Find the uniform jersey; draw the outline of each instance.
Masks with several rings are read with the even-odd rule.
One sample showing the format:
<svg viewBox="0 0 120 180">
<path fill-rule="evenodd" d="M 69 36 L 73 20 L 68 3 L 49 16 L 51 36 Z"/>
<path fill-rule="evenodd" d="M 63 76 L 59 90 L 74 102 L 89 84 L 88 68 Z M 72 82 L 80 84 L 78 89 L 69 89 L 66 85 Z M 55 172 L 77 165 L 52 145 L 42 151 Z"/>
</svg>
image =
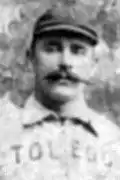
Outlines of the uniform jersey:
<svg viewBox="0 0 120 180">
<path fill-rule="evenodd" d="M 0 101 L 0 107 L 1 105 L 0 114 L 0 178 L 6 180 L 116 180 L 120 179 L 120 131 L 118 127 L 104 116 L 96 113 L 87 107 L 85 109 L 79 105 L 79 100 L 75 103 L 71 104 L 64 114 L 65 119 L 63 121 L 59 121 L 57 115 L 44 107 L 36 101 L 33 95 L 28 99 L 25 108 L 17 108 L 9 99 L 8 95 Z"/>
</svg>

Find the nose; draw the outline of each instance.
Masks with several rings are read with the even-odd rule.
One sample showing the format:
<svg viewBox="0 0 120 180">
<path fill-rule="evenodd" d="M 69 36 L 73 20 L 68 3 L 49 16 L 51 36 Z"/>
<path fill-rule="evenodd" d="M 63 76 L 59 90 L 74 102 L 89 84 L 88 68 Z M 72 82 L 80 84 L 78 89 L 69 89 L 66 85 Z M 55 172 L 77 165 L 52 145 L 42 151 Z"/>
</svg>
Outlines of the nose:
<svg viewBox="0 0 120 180">
<path fill-rule="evenodd" d="M 59 65 L 62 70 L 65 70 L 73 68 L 72 67 L 72 63 L 71 59 L 72 61 L 71 57 L 72 59 L 69 47 L 65 47 L 67 48 L 64 48 L 63 53 L 62 51 L 60 63 Z"/>
</svg>

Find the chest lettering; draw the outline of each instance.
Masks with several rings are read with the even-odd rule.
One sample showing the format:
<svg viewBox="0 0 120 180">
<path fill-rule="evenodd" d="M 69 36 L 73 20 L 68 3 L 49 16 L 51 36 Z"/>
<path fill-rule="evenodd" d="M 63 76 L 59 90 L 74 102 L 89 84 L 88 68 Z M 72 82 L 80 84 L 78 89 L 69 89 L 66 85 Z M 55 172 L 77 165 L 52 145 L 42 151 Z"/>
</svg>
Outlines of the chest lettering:
<svg viewBox="0 0 120 180">
<path fill-rule="evenodd" d="M 27 155 L 30 161 L 36 161 L 40 160 L 43 156 L 46 156 L 44 149 L 40 142 L 37 141 L 30 144 L 26 150 L 23 145 L 19 145 L 21 144 L 11 146 L 10 149 L 12 152 L 14 156 L 14 159 L 15 163 L 19 164 L 20 163 L 24 160 L 23 155 L 25 153 L 27 153 Z M 69 149 L 69 153 L 72 159 L 81 159 L 82 157 L 86 157 L 86 160 L 89 161 L 96 161 L 97 157 L 97 154 L 94 148 L 89 146 L 85 149 L 82 146 L 78 140 L 74 140 L 71 145 Z M 53 143 L 54 142 L 49 142 L 47 145 L 48 152 L 49 158 L 54 159 L 59 159 L 64 155 L 68 153 L 66 151 L 65 153 L 64 149 L 61 149 L 61 147 L 54 148 Z"/>
<path fill-rule="evenodd" d="M 43 150 L 41 144 L 39 142 L 35 142 L 31 144 L 28 149 L 28 153 L 27 151 L 29 158 L 29 160 L 33 161 L 40 160 L 43 155 Z M 13 151 L 14 155 L 15 162 L 18 164 L 21 163 L 22 159 L 22 150 L 24 154 L 24 146 L 20 145 L 14 145 L 9 148 Z"/>
<path fill-rule="evenodd" d="M 72 144 L 72 154 L 73 158 L 78 158 L 82 157 L 83 154 L 81 153 L 83 153 L 81 145 L 79 141 L 78 140 L 74 140 Z M 80 151 L 80 149 L 81 149 L 81 150 Z"/>
</svg>

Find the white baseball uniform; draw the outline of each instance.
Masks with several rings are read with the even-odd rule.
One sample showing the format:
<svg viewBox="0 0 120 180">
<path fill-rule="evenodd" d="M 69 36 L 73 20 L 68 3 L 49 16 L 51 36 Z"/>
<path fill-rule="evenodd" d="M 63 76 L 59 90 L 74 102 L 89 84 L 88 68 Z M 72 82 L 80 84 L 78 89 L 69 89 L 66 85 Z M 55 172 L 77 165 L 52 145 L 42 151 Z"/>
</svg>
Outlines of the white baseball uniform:
<svg viewBox="0 0 120 180">
<path fill-rule="evenodd" d="M 19 108 L 13 104 L 9 99 L 9 95 L 8 95 L 0 101 L 1 110 L 0 108 L 0 178 L 6 180 L 116 180 L 120 179 L 120 129 L 115 124 L 111 122 L 104 116 L 99 114 L 88 108 L 85 103 L 82 108 L 78 100 L 68 106 L 63 114 L 67 118 L 64 120 L 59 120 L 58 115 L 42 106 L 34 97 L 34 94 L 29 98 L 24 108 Z"/>
</svg>

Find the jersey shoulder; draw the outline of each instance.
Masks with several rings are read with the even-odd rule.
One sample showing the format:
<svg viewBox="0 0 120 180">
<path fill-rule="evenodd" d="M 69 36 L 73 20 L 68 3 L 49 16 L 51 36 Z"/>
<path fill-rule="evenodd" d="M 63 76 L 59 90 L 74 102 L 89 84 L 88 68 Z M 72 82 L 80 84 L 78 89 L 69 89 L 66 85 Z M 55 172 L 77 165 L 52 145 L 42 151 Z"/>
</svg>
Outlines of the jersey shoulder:
<svg viewBox="0 0 120 180">
<path fill-rule="evenodd" d="M 22 110 L 13 103 L 12 102 L 9 97 L 9 94 L 7 94 L 2 98 L 0 100 L 0 141 L 5 135 L 5 134 L 7 135 L 12 133 L 17 132 L 17 131 L 20 126 L 21 112 Z"/>
<path fill-rule="evenodd" d="M 120 138 L 120 127 L 115 123 L 110 120 L 105 114 L 93 113 L 92 112 L 91 122 L 93 126 L 97 132 L 100 140 L 102 142 L 103 140 L 103 143 L 106 142 L 116 139 Z"/>
<path fill-rule="evenodd" d="M 4 119 L 9 117 L 10 119 L 14 117 L 15 118 L 18 113 L 19 115 L 19 113 L 21 110 L 21 108 L 20 108 L 13 103 L 10 99 L 10 94 L 9 93 L 7 94 L 2 98 L 0 100 L 0 108 L 1 106 L 0 111 L 0 115 L 1 121 L 3 119 L 4 121 Z"/>
</svg>

